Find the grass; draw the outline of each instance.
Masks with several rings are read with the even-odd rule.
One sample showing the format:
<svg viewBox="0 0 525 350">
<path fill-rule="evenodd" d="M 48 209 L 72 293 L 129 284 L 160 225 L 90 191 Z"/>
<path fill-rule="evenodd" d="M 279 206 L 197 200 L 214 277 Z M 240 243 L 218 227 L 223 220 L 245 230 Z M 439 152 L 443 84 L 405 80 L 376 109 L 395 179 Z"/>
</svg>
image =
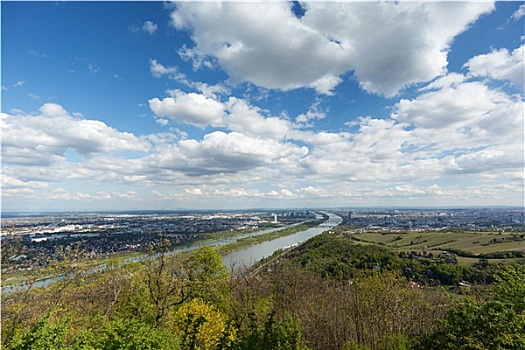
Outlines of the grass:
<svg viewBox="0 0 525 350">
<path fill-rule="evenodd" d="M 397 251 L 412 251 L 421 252 L 425 251 L 438 254 L 449 249 L 461 250 L 474 255 L 489 253 L 509 251 L 525 251 L 525 240 L 513 240 L 517 233 L 483 232 L 475 232 L 471 231 L 457 232 L 426 231 L 424 232 L 367 232 L 352 234 L 350 236 L 361 243 L 370 244 L 375 244 L 391 248 Z M 466 265 L 470 265 L 479 261 L 478 257 L 458 257 L 458 260 Z M 511 258 L 507 259 L 489 259 L 493 262 L 504 262 L 515 261 L 520 259 Z"/>
<path fill-rule="evenodd" d="M 479 263 L 479 258 L 475 258 L 456 256 L 458 257 L 456 257 L 459 263 L 466 266 L 472 266 L 478 263 Z M 490 259 L 490 262 L 494 264 L 502 264 L 509 265 L 523 260 L 524 259 L 516 258 L 508 258 L 506 259 Z"/>
</svg>

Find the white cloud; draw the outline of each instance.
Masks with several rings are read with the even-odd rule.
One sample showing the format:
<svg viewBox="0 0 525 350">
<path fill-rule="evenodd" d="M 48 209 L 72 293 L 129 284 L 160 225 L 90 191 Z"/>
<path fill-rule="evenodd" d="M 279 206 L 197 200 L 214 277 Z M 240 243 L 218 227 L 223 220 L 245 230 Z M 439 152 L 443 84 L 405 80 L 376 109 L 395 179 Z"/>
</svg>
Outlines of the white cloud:
<svg viewBox="0 0 525 350">
<path fill-rule="evenodd" d="M 13 85 L 13 87 L 20 87 L 24 85 L 25 83 L 25 81 L 21 80 L 16 82 Z"/>
<path fill-rule="evenodd" d="M 399 185 L 394 187 L 394 190 L 402 194 L 417 195 L 424 194 L 427 193 L 423 190 L 419 188 L 412 185 Z"/>
<path fill-rule="evenodd" d="M 134 24 L 128 27 L 128 30 L 133 33 L 144 32 L 149 34 L 152 35 L 157 31 L 158 27 L 159 26 L 151 21 L 145 21 L 140 25 Z"/>
<path fill-rule="evenodd" d="M 32 194 L 36 192 L 35 190 L 47 188 L 50 185 L 46 182 L 40 181 L 24 181 L 15 177 L 9 175 L 4 172 L 2 175 L 2 195 L 9 194 L 15 194 L 20 193 L 20 190 L 23 189 L 22 193 L 27 194 Z"/>
<path fill-rule="evenodd" d="M 101 71 L 101 68 L 95 65 L 91 64 L 87 64 L 87 67 L 90 73 L 97 73 Z"/>
<path fill-rule="evenodd" d="M 328 96 L 333 95 L 333 91 L 343 80 L 337 76 L 335 76 L 331 74 L 326 74 L 328 75 L 323 76 L 310 84 L 310 87 L 314 88 L 319 94 L 330 95 Z"/>
<path fill-rule="evenodd" d="M 206 97 L 215 98 L 219 95 L 223 95 L 228 94 L 231 92 L 229 88 L 224 85 L 219 83 L 212 85 L 202 82 L 195 82 L 188 79 L 184 73 L 179 72 L 179 69 L 175 66 L 165 66 L 160 63 L 156 60 L 150 59 L 150 71 L 154 77 L 159 78 L 166 76 L 172 80 L 176 80 L 181 83 L 189 87 L 197 90 L 202 93 Z"/>
<path fill-rule="evenodd" d="M 162 118 L 156 118 L 155 120 L 159 125 L 166 126 L 169 122 L 169 120 Z"/>
<path fill-rule="evenodd" d="M 459 141 L 472 142 L 485 138 L 486 142 L 497 142 L 497 140 L 509 140 L 508 135 L 514 136 L 517 131 L 522 133 L 518 128 L 523 122 L 523 102 L 498 90 L 492 90 L 482 83 L 465 81 L 455 78 L 445 77 L 429 85 L 440 89 L 425 92 L 412 100 L 402 99 L 395 105 L 393 117 L 398 121 L 409 123 L 417 128 L 438 130 L 441 135 L 440 139 L 449 142 L 452 135 L 461 136 Z"/>
<path fill-rule="evenodd" d="M 457 157 L 455 161 L 458 167 L 450 170 L 451 173 L 456 174 L 470 174 L 493 173 L 496 168 L 500 173 L 523 169 L 525 165 L 523 157 L 524 153 L 524 145 L 523 139 L 513 144 L 499 145 L 495 145 L 479 151 L 463 154 Z"/>
<path fill-rule="evenodd" d="M 512 19 L 516 21 L 520 20 L 521 18 L 525 16 L 525 5 L 520 5 L 518 9 L 518 10 L 515 11 L 512 16 Z"/>
<path fill-rule="evenodd" d="M 257 168 L 263 166 L 270 166 L 290 159 L 295 160 L 305 156 L 308 152 L 307 147 L 299 147 L 291 143 L 281 143 L 273 140 L 254 138 L 236 132 L 226 133 L 217 131 L 206 135 L 202 141 L 192 140 L 181 140 L 175 145 L 168 145 L 157 150 L 156 154 L 150 156 L 147 160 L 147 168 L 169 169 L 181 172 L 190 176 L 199 176 L 219 174 L 232 174 Z"/>
<path fill-rule="evenodd" d="M 509 96 L 501 91 L 491 89 L 479 82 L 471 82 L 455 76 L 443 78 L 431 84 L 436 90 L 431 89 L 412 100 L 402 99 L 395 107 L 392 117 L 399 122 L 406 123 L 414 128 L 407 132 L 408 136 L 402 145 L 402 150 L 408 159 L 419 159 L 414 164 L 424 162 L 444 176 L 455 174 L 490 174 L 509 175 L 518 170 L 523 169 L 524 125 L 523 115 L 524 105 L 520 98 Z"/>
<path fill-rule="evenodd" d="M 201 3 L 179 3 L 177 10 L 172 13 L 172 24 L 179 29 L 187 28 L 192 30 L 192 37 L 197 45 L 191 50 L 185 49 L 185 57 L 204 61 L 208 55 L 217 59 L 220 64 L 228 73 L 234 82 L 250 81 L 260 86 L 286 90 L 310 85 L 317 81 L 320 89 L 328 89 L 334 82 L 327 78 L 321 82 L 322 78 L 331 74 L 336 77 L 344 71 L 332 62 L 326 62 L 326 57 L 342 58 L 347 55 L 338 45 L 328 41 L 320 34 L 304 26 L 295 18 L 290 10 L 291 5 L 284 2 L 276 3 Z M 268 28 L 272 28 L 272 35 L 268 35 Z M 228 23 L 229 30 L 221 23 Z M 315 67 L 318 63 L 322 67 Z"/>
<path fill-rule="evenodd" d="M 149 105 L 152 111 L 158 116 L 169 117 L 178 122 L 202 127 L 210 125 L 217 126 L 222 124 L 225 111 L 223 104 L 213 99 L 200 94 L 192 93 L 186 93 L 179 90 L 174 90 L 169 92 L 172 96 L 162 100 L 155 98 L 149 100 Z"/>
<path fill-rule="evenodd" d="M 230 89 L 225 86 L 221 84 L 210 85 L 206 83 L 198 82 L 190 85 L 194 87 L 198 90 L 206 97 L 215 98 L 219 95 L 223 95 L 230 94 Z"/>
<path fill-rule="evenodd" d="M 344 132 L 336 133 L 321 132 L 315 133 L 301 133 L 294 136 L 311 145 L 311 155 L 302 162 L 303 172 L 310 179 L 321 179 L 339 182 L 343 179 L 350 181 L 390 180 L 398 178 L 400 172 L 397 168 L 398 164 L 411 161 L 411 157 L 405 156 L 402 152 L 402 145 L 411 134 L 404 129 L 404 124 L 397 123 L 393 120 L 387 120 L 368 118 L 362 118 L 359 122 L 359 130 L 353 133 Z"/>
<path fill-rule="evenodd" d="M 64 160 L 66 149 L 71 148 L 85 156 L 103 152 L 147 151 L 150 145 L 129 133 L 119 132 L 100 121 L 80 119 L 72 116 L 59 104 L 47 103 L 41 107 L 39 115 L 19 115 L 13 116 L 2 113 L 2 129 L 3 133 L 2 146 L 3 163 L 12 164 L 39 165 L 49 165 Z"/>
<path fill-rule="evenodd" d="M 128 191 L 124 192 L 112 192 L 111 195 L 112 197 L 128 199 L 135 199 L 140 198 L 139 193 L 138 193 L 134 191 Z"/>
<path fill-rule="evenodd" d="M 188 93 L 178 90 L 168 91 L 173 96 L 162 99 L 154 98 L 149 100 L 150 109 L 158 116 L 170 118 L 177 122 L 202 127 L 210 126 L 219 127 L 226 127 L 230 130 L 252 136 L 265 138 L 280 139 L 284 138 L 292 126 L 289 121 L 279 117 L 268 117 L 263 115 L 264 111 L 251 105 L 244 100 L 231 96 L 226 103 L 222 103 L 217 100 L 217 94 L 226 91 L 220 86 L 211 87 L 203 83 L 200 87 L 206 94 Z"/>
<path fill-rule="evenodd" d="M 307 112 L 299 115 L 295 118 L 295 122 L 299 124 L 300 127 L 313 127 L 312 121 L 318 120 L 326 118 L 326 111 L 321 110 L 319 106 L 320 106 L 321 100 L 316 100 L 310 107 Z"/>
<path fill-rule="evenodd" d="M 304 87 L 313 87 L 319 93 L 331 95 L 345 73 L 353 71 L 362 88 L 370 92 L 392 96 L 409 84 L 428 81 L 446 72 L 448 50 L 455 36 L 462 32 L 481 15 L 494 9 L 494 3 L 396 3 L 390 2 L 376 3 L 338 2 L 332 3 L 309 2 L 305 4 L 306 14 L 299 20 L 291 10 L 292 4 L 287 2 L 259 3 L 212 3 L 182 2 L 176 4 L 171 16 L 174 28 L 188 30 L 195 44 L 193 48 L 183 47 L 179 52 L 183 58 L 193 61 L 196 68 L 207 62 L 209 67 L 216 62 L 226 71 L 233 82 L 251 82 L 264 88 L 288 90 Z"/>
<path fill-rule="evenodd" d="M 65 200 L 69 201 L 73 200 L 80 201 L 86 201 L 103 200 L 107 201 L 112 199 L 112 195 L 104 191 L 100 191 L 96 193 L 76 192 L 72 193 L 67 190 L 62 188 L 58 188 L 50 194 L 49 198 L 56 200 Z"/>
<path fill-rule="evenodd" d="M 494 79 L 503 80 L 507 80 L 520 87 L 524 88 L 525 63 L 524 59 L 525 55 L 525 46 L 523 45 L 513 50 L 511 54 L 506 48 L 495 50 L 488 54 L 479 55 L 470 59 L 465 65 L 469 70 L 470 74 L 473 76 L 489 77 Z"/>
<path fill-rule="evenodd" d="M 189 206 L 285 205 L 315 206 L 324 203 L 351 205 L 383 204 L 402 205 L 407 202 L 423 204 L 470 203 L 481 198 L 501 198 L 494 203 L 519 203 L 519 186 L 507 187 L 501 185 L 523 182 L 524 123 L 521 97 L 507 95 L 504 91 L 491 89 L 487 84 L 460 74 L 448 74 L 419 89 L 417 97 L 401 100 L 391 108 L 393 114 L 387 118 L 362 117 L 346 130 L 326 132 L 303 128 L 307 124 L 324 117 L 318 98 L 308 111 L 292 120 L 271 116 L 270 112 L 239 98 L 231 97 L 225 101 L 222 86 L 201 85 L 201 94 L 172 90 L 170 98 L 150 100 L 150 109 L 166 116 L 156 119 L 167 121 L 168 117 L 178 122 L 200 126 L 216 126 L 228 131 L 209 132 L 202 139 L 193 139 L 180 130 L 140 137 L 118 131 L 99 121 L 82 119 L 80 114 L 70 113 L 58 104 L 44 104 L 35 116 L 19 111 L 14 115 L 2 114 L 3 142 L 3 188 L 8 198 L 45 198 L 78 202 L 113 201 L 147 202 L 139 189 L 154 186 L 153 200 L 166 200 L 166 205 L 183 202 Z M 71 159 L 71 153 L 81 156 L 79 161 Z M 54 193 L 57 184 L 66 188 Z M 122 152 L 135 152 L 132 158 Z"/>
<path fill-rule="evenodd" d="M 444 76 L 440 77 L 434 81 L 419 89 L 419 92 L 423 92 L 428 91 L 445 89 L 443 88 L 455 87 L 467 80 L 467 79 L 464 75 L 457 73 L 451 73 Z"/>
<path fill-rule="evenodd" d="M 154 59 L 150 59 L 150 71 L 154 77 L 159 78 L 166 76 L 170 79 L 175 80 L 182 80 L 186 79 L 184 74 L 179 72 L 177 67 L 173 66 L 174 67 L 165 66 L 159 63 L 155 60 Z"/>
<path fill-rule="evenodd" d="M 287 197 L 292 197 L 295 195 L 292 192 L 286 189 L 282 189 L 280 192 L 282 196 Z"/>
<path fill-rule="evenodd" d="M 142 30 L 152 35 L 155 33 L 158 27 L 157 25 L 150 21 L 145 21 L 142 26 Z"/>
<path fill-rule="evenodd" d="M 262 111 L 258 108 L 251 106 L 245 101 L 231 96 L 227 104 L 229 114 L 227 118 L 225 118 L 225 122 L 230 130 L 245 133 L 245 134 L 259 137 L 275 139 L 283 139 L 292 127 L 289 122 L 281 118 L 275 117 L 264 117 L 261 113 Z"/>
<path fill-rule="evenodd" d="M 185 190 L 187 194 L 195 196 L 201 196 L 203 193 L 201 189 L 199 188 L 190 188 L 192 189 L 187 189 Z"/>
</svg>

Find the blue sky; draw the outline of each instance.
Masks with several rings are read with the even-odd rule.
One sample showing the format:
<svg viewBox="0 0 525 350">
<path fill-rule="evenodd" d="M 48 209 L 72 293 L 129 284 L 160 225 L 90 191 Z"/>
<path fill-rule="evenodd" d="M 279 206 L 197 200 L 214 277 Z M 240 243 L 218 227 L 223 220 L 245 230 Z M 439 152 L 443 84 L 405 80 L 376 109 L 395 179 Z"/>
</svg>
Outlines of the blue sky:
<svg viewBox="0 0 525 350">
<path fill-rule="evenodd" d="M 524 205 L 524 2 L 269 2 L 41 2 L 1 1 L 2 166 L 2 211 L 173 209 L 182 208 L 211 209 L 310 207 Z"/>
</svg>

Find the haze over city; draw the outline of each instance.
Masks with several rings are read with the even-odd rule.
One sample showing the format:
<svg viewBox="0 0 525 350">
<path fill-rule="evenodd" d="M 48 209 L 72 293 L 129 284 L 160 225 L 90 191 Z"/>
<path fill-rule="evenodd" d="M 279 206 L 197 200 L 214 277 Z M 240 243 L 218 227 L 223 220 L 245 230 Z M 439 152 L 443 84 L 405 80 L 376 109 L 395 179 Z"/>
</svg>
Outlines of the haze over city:
<svg viewBox="0 0 525 350">
<path fill-rule="evenodd" d="M 524 2 L 176 2 L 43 2 L 1 1 L 2 80 L 2 211 L 126 210 L 386 206 L 460 207 L 465 206 L 524 206 Z"/>
</svg>

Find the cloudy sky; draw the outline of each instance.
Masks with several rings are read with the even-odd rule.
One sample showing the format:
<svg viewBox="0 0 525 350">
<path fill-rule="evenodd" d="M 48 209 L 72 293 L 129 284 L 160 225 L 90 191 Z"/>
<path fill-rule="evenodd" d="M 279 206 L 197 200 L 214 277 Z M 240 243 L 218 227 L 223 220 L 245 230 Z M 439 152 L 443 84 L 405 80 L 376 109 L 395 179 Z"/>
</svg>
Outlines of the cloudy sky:
<svg viewBox="0 0 525 350">
<path fill-rule="evenodd" d="M 39 2 L 1 1 L 2 166 L 2 211 L 263 208 L 384 206 L 406 207 L 524 205 L 524 2 L 279 2 L 265 3 L 243 2 Z"/>
</svg>

